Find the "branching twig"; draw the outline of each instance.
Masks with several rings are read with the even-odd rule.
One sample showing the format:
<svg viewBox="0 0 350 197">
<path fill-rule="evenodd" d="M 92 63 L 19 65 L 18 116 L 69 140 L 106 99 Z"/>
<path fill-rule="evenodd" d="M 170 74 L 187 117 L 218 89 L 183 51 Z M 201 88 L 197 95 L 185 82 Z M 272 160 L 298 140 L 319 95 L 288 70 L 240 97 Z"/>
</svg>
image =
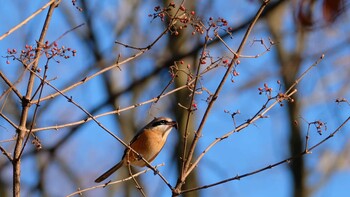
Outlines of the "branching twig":
<svg viewBox="0 0 350 197">
<path fill-rule="evenodd" d="M 292 83 L 294 84 L 290 87 L 289 88 L 286 92 L 287 95 L 299 82 L 300 82 L 311 69 L 320 63 L 323 59 L 325 55 L 323 53 L 319 58 L 319 59 L 314 62 L 308 69 L 304 71 L 301 75 L 295 82 L 296 83 Z"/>
<path fill-rule="evenodd" d="M 5 119 L 8 123 L 16 129 L 20 128 L 17 126 L 19 125 L 17 125 L 6 116 L 0 111 L 0 116 Z"/>
<path fill-rule="evenodd" d="M 165 35 L 176 22 L 176 19 L 174 22 L 172 19 L 172 21 L 168 27 L 150 44 L 146 47 L 141 48 L 133 47 L 123 44 L 117 41 L 115 42 L 124 46 L 129 46 L 127 47 L 137 49 L 139 50 L 139 52 L 122 61 L 119 61 L 87 77 L 74 84 L 70 85 L 70 86 L 60 91 L 64 93 L 88 81 L 94 78 L 95 77 L 100 75 L 110 70 L 115 68 L 119 68 L 120 70 L 120 66 L 129 62 L 135 59 L 143 54 L 149 50 Z M 56 92 L 52 94 L 41 99 L 43 101 L 50 99 L 51 99 L 59 95 L 59 94 L 60 93 Z M 37 101 L 33 101 L 34 103 Z M 176 16 L 175 14 L 174 19 Z"/>
<path fill-rule="evenodd" d="M 191 161 L 191 157 L 190 155 L 186 155 L 187 153 L 187 144 L 189 132 L 190 118 L 192 114 L 192 106 L 194 102 L 195 95 L 195 91 L 197 86 L 202 63 L 203 62 L 199 61 L 198 64 L 193 86 L 190 100 L 189 105 L 190 106 L 186 107 L 187 111 L 187 116 L 184 131 L 182 149 L 182 161 L 181 172 L 178 180 L 177 191 L 184 181 L 186 177 L 185 174 L 187 170 L 190 159 Z M 206 57 L 205 56 L 207 44 L 209 40 L 209 36 L 208 34 L 210 29 L 209 27 L 206 31 L 205 41 L 201 53 L 200 60 L 201 60 Z"/>
<path fill-rule="evenodd" d="M 22 155 L 25 147 L 29 139 L 30 135 L 34 134 L 33 133 L 33 129 L 36 124 L 36 122 L 38 111 L 40 104 L 43 91 L 45 83 L 46 77 L 47 79 L 48 64 L 50 59 L 48 59 L 46 63 L 45 68 L 43 75 L 43 77 L 40 84 L 38 88 L 39 92 L 39 96 L 38 101 L 36 104 L 30 126 L 29 131 L 23 145 L 22 150 L 20 155 Z M 32 97 L 33 99 L 36 94 L 35 92 Z M 41 146 L 41 145 L 39 146 L 40 148 Z M 38 146 L 36 147 L 38 148 Z"/>
<path fill-rule="evenodd" d="M 225 46 L 234 56 L 237 56 L 240 58 L 257 58 L 263 55 L 269 51 L 270 51 L 271 46 L 269 47 L 268 47 L 264 44 L 265 49 L 266 50 L 261 53 L 254 55 L 244 55 L 240 54 L 239 57 L 238 55 L 235 51 L 230 48 L 229 46 L 221 37 L 216 31 L 215 33 L 215 37 L 217 37 Z"/>
<path fill-rule="evenodd" d="M 10 154 L 11 153 L 8 153 L 0 144 L 0 150 L 3 154 L 4 155 L 7 157 L 10 162 L 14 161 L 13 160 L 13 159 Z"/>
<path fill-rule="evenodd" d="M 78 82 L 74 84 L 73 84 L 66 88 L 60 91 L 63 93 L 64 93 L 86 82 L 106 72 L 115 68 L 118 68 L 119 66 L 128 62 L 135 59 L 147 51 L 141 51 L 137 53 L 122 61 L 105 68 L 89 76 L 84 78 Z M 61 95 L 57 92 L 42 98 L 41 100 L 43 101 L 54 98 L 55 97 L 59 95 Z M 31 102 L 33 103 L 38 102 L 35 100 Z"/>
<path fill-rule="evenodd" d="M 43 80 L 46 84 L 52 88 L 61 95 L 65 98 L 66 98 L 68 102 L 72 103 L 74 105 L 82 111 L 90 118 L 101 128 L 107 132 L 109 134 L 123 145 L 128 148 L 138 156 L 141 160 L 145 162 L 147 166 L 153 170 L 155 174 L 157 174 L 165 183 L 171 190 L 172 188 L 172 186 L 171 185 L 161 173 L 156 169 L 145 159 L 137 152 L 133 149 L 126 143 L 113 133 L 107 128 L 103 125 L 91 114 L 85 109 L 73 100 L 73 98 L 66 95 L 64 93 L 54 86 L 49 82 L 45 80 Z M 29 71 L 38 77 L 38 78 L 42 79 L 41 78 L 38 74 L 31 70 Z"/>
<path fill-rule="evenodd" d="M 200 155 L 193 163 L 186 174 L 186 176 L 193 171 L 193 170 L 197 165 L 203 156 L 217 143 L 228 137 L 232 134 L 239 131 L 248 126 L 259 119 L 265 116 L 265 114 L 269 111 L 276 105 L 281 102 L 281 99 L 289 99 L 297 90 L 295 89 L 291 92 L 292 88 L 290 88 L 282 95 L 286 95 L 282 97 L 277 97 L 276 101 L 273 103 L 268 107 L 267 106 L 268 102 L 274 98 L 269 98 L 268 100 L 258 112 L 250 119 L 236 128 L 232 131 L 231 131 L 219 138 L 218 138 L 209 145 Z M 291 86 L 291 87 L 295 87 L 306 75 L 309 71 L 323 59 L 324 55 L 322 55 L 320 59 L 319 59 L 309 67 L 306 71 L 302 73 L 300 77 L 298 77 L 295 81 Z"/>
<path fill-rule="evenodd" d="M 92 117 L 96 119 L 105 116 L 115 114 L 119 114 L 122 112 L 133 109 L 140 106 L 154 102 L 155 102 L 162 98 L 170 95 L 178 91 L 187 87 L 189 85 L 184 85 L 180 87 L 179 87 L 161 95 L 159 97 L 153 98 L 143 102 L 126 107 L 115 110 L 97 115 Z M 31 131 L 36 132 L 37 132 L 45 130 L 56 130 L 67 127 L 72 126 L 79 125 L 87 122 L 93 120 L 91 117 L 86 118 L 86 119 L 70 123 L 59 125 L 44 127 L 40 128 L 36 128 Z M 192 84 L 194 82 L 192 81 L 188 84 Z M 45 83 L 50 83 L 47 81 L 45 81 Z"/>
<path fill-rule="evenodd" d="M 143 197 L 146 197 L 146 195 L 142 187 L 138 182 L 136 179 L 136 178 L 133 174 L 131 168 L 131 167 L 129 160 L 127 166 L 129 174 L 132 178 L 133 182 L 135 183 L 136 187 L 140 192 Z"/>
<path fill-rule="evenodd" d="M 272 99 L 268 99 L 268 100 L 263 106 L 259 112 L 250 119 L 248 120 L 244 123 L 238 126 L 238 127 L 231 131 L 220 137 L 215 139 L 198 157 L 192 164 L 186 175 L 186 176 L 193 171 L 196 166 L 197 168 L 197 166 L 199 162 L 204 156 L 214 145 L 223 140 L 228 138 L 232 134 L 240 131 L 252 124 L 258 120 L 266 116 L 264 115 L 269 111 L 276 105 L 281 102 L 281 101 L 277 99 L 276 101 L 272 103 L 268 108 L 267 105 Z M 293 91 L 287 96 L 290 97 L 297 91 Z"/>
<path fill-rule="evenodd" d="M 190 80 L 187 84 L 174 89 L 166 93 L 163 93 L 159 96 L 155 98 L 150 99 L 146 101 L 128 106 L 129 107 L 120 108 L 116 110 L 104 113 L 94 116 L 95 119 L 105 116 L 115 114 L 119 114 L 122 112 L 133 109 L 140 106 L 154 102 L 158 101 L 159 99 L 163 98 L 183 89 L 187 88 L 193 84 L 195 80 L 195 79 Z M 49 127 L 35 128 L 31 131 L 33 132 L 37 132 L 45 130 L 57 130 L 63 128 L 82 124 L 92 120 L 92 119 L 88 117 L 84 119 L 79 121 L 68 123 L 60 125 L 48 126 Z M 208 66 L 207 68 L 202 71 L 198 76 L 202 76 L 207 73 L 213 69 L 217 67 L 218 66 Z M 37 77 L 42 81 L 42 77 L 36 73 L 35 73 Z M 50 82 L 45 80 L 45 84 Z"/>
<path fill-rule="evenodd" d="M 132 176 L 129 176 L 129 177 L 119 180 L 115 181 L 107 182 L 109 183 L 102 184 L 88 188 L 81 190 L 79 190 L 66 196 L 66 197 L 70 197 L 76 195 L 82 195 L 82 193 L 99 188 L 104 188 L 108 186 L 118 184 L 132 179 Z M 144 170 L 139 172 L 135 174 L 133 174 L 133 178 L 134 177 L 140 176 L 140 175 L 145 173 L 151 170 L 152 169 L 146 169 Z M 164 164 L 160 164 L 155 166 L 157 168 L 161 166 L 164 166 Z"/>
<path fill-rule="evenodd" d="M 190 163 L 194 154 L 194 151 L 202 132 L 203 127 L 210 112 L 224 84 L 232 69 L 235 64 L 235 62 L 239 56 L 248 38 L 249 35 L 261 14 L 269 2 L 268 0 L 263 2 L 263 3 L 259 9 L 253 20 L 246 31 L 246 32 L 236 53 L 238 56 L 234 56 L 234 57 L 228 67 L 221 81 L 212 97 L 204 114 L 198 128 L 196 132 L 189 151 L 186 162 L 185 167 L 185 172 L 187 175 L 190 173 L 189 168 L 194 169 L 194 165 Z M 175 195 L 178 193 L 186 177 L 187 176 L 183 177 L 180 183 L 179 182 L 176 188 L 176 191 L 174 191 Z"/>
<path fill-rule="evenodd" d="M 12 83 L 10 80 L 8 80 L 6 76 L 0 71 L 0 76 L 5 82 L 9 87 L 16 95 L 19 99 L 22 99 L 23 96 L 21 94 L 17 89 Z"/>
<path fill-rule="evenodd" d="M 327 141 L 328 139 L 332 138 L 335 134 L 339 132 L 341 128 L 343 128 L 350 120 L 350 115 L 344 122 L 329 135 L 318 143 L 311 147 L 306 151 L 304 151 L 298 155 L 294 156 L 293 156 L 289 158 L 273 164 L 265 167 L 258 170 L 241 175 L 237 175 L 234 177 L 227 179 L 214 183 L 198 187 L 185 190 L 182 191 L 181 194 L 186 193 L 193 191 L 209 188 L 214 186 L 218 185 L 235 180 L 239 180 L 246 177 L 262 172 L 275 167 L 284 163 L 289 163 L 295 159 L 310 153 L 308 152 L 316 148 L 320 145 Z"/>
<path fill-rule="evenodd" d="M 32 71 L 29 76 L 26 92 L 26 95 L 22 99 L 22 109 L 20 121 L 17 131 L 17 138 L 14 150 L 13 160 L 12 165 L 13 163 L 13 196 L 20 196 L 20 192 L 21 188 L 20 184 L 21 168 L 21 155 L 23 148 L 23 142 L 26 132 L 26 126 L 28 118 L 28 115 L 30 107 L 29 100 L 31 97 L 33 89 L 35 79 L 35 75 L 33 74 L 33 70 L 36 70 L 41 56 L 41 47 L 39 43 L 35 52 L 35 57 L 33 58 L 37 61 L 33 61 L 33 66 L 28 70 Z M 40 35 L 39 42 L 40 43 L 43 43 L 46 36 L 47 31 L 55 8 L 60 4 L 60 0 L 56 1 L 52 1 L 55 3 L 51 3 Z"/>
</svg>

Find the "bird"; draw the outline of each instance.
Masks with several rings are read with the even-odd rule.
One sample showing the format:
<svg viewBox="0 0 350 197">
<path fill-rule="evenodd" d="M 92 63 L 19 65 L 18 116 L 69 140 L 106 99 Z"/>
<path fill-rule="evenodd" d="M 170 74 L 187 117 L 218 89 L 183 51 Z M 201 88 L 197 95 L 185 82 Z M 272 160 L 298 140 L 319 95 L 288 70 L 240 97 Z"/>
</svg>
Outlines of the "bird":
<svg viewBox="0 0 350 197">
<path fill-rule="evenodd" d="M 169 118 L 165 117 L 159 117 L 155 118 L 140 130 L 133 138 L 130 142 L 129 146 L 138 153 L 146 160 L 149 162 L 153 161 L 162 149 L 172 128 L 178 129 L 178 123 Z M 130 165 L 134 166 L 143 167 L 147 164 L 135 153 L 128 148 L 126 148 L 123 155 L 121 160 L 115 165 L 100 176 L 94 182 L 99 183 L 103 181 L 124 165 Z"/>
</svg>

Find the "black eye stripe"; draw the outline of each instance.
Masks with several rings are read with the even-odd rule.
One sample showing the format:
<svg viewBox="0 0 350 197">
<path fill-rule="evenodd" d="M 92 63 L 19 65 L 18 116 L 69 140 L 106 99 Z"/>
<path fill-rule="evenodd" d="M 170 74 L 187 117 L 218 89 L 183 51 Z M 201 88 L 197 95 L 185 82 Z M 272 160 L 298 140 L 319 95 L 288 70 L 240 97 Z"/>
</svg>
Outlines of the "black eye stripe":
<svg viewBox="0 0 350 197">
<path fill-rule="evenodd" d="M 160 125 L 166 125 L 168 122 L 165 120 L 162 120 L 155 122 L 151 125 L 154 127 Z"/>
</svg>

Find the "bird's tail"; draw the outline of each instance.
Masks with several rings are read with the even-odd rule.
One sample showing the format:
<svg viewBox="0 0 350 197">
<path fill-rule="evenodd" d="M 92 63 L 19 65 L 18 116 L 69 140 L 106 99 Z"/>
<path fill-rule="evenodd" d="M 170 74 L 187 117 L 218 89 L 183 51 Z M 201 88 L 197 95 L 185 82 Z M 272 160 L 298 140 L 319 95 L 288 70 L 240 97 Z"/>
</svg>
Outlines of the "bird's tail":
<svg viewBox="0 0 350 197">
<path fill-rule="evenodd" d="M 101 182 L 107 178 L 116 171 L 122 166 L 123 166 L 123 160 L 122 160 L 110 169 L 104 173 L 94 181 L 97 183 L 100 183 Z"/>
</svg>

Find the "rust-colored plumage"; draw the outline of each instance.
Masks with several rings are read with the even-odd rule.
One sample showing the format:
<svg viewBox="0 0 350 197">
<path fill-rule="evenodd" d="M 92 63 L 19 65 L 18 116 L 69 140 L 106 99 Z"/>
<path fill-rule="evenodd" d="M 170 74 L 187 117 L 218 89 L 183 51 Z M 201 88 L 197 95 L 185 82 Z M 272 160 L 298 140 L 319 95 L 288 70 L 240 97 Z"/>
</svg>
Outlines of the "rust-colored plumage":
<svg viewBox="0 0 350 197">
<path fill-rule="evenodd" d="M 149 162 L 153 161 L 162 149 L 170 132 L 173 127 L 177 129 L 177 123 L 169 118 L 164 117 L 160 117 L 153 120 L 140 130 L 136 135 L 131 141 L 129 145 L 134 150 L 142 156 L 146 160 Z M 94 181 L 98 183 L 107 178 L 121 167 L 128 164 L 135 166 L 143 167 L 147 164 L 130 149 L 126 148 L 122 157 L 121 161 L 104 173 Z"/>
</svg>

